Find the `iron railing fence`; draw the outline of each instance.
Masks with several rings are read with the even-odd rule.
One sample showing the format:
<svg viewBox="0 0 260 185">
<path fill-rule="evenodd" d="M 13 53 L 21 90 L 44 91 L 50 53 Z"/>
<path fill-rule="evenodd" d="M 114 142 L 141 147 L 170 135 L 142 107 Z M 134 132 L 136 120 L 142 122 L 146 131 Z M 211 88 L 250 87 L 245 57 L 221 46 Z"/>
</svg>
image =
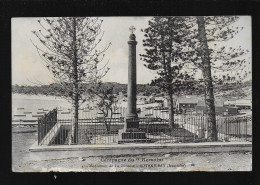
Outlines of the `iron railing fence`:
<svg viewBox="0 0 260 185">
<path fill-rule="evenodd" d="M 174 127 L 170 126 L 167 119 L 149 117 L 147 118 L 139 118 L 135 121 L 139 121 L 139 130 L 146 133 L 147 142 L 160 143 L 190 142 L 200 142 L 207 141 L 208 137 L 208 131 L 210 126 L 207 120 L 207 117 L 203 115 L 179 115 L 174 117 Z M 120 133 L 124 127 L 124 118 L 122 117 L 109 119 L 110 118 L 80 119 L 78 121 L 78 144 L 116 144 L 120 139 Z M 217 123 L 218 139 L 221 141 L 252 141 L 252 121 L 251 117 L 230 117 L 216 116 Z M 53 125 L 48 134 L 45 134 L 45 137 L 41 144 L 50 145 L 62 145 L 71 144 L 72 127 L 74 122 L 74 119 L 63 119 L 65 120 L 58 119 L 58 122 L 53 121 L 48 125 Z M 44 133 L 44 130 L 39 132 Z M 44 129 L 46 128 L 42 127 L 40 128 Z"/>
<path fill-rule="evenodd" d="M 44 115 L 43 117 L 39 118 L 38 119 L 38 144 L 40 144 L 40 143 L 43 139 L 48 133 L 55 125 L 57 122 L 57 109 L 53 109 L 53 110 L 45 114 Z"/>
<path fill-rule="evenodd" d="M 157 118 L 143 118 L 131 121 L 139 121 L 139 129 L 147 134 L 146 136 L 150 141 L 159 143 L 176 142 L 199 142 L 208 141 L 209 133 L 211 126 L 208 121 L 208 117 L 204 115 L 180 115 L 174 117 L 174 125 L 170 127 L 168 120 Z M 251 116 L 238 117 L 230 116 L 231 117 L 216 116 L 216 122 L 218 141 L 252 141 L 252 120 Z"/>
<path fill-rule="evenodd" d="M 138 117 L 142 119 L 153 118 L 161 119 L 165 121 L 170 119 L 169 118 L 169 113 L 167 109 L 157 108 L 151 107 L 147 107 L 145 108 L 141 108 L 139 112 L 138 113 Z M 78 119 L 101 119 L 103 118 L 103 114 L 96 108 L 80 108 L 78 112 L 79 113 L 78 117 L 80 118 Z M 74 110 L 65 108 L 59 107 L 57 113 L 58 113 L 57 118 L 59 120 L 69 119 L 67 120 L 73 119 L 73 111 Z M 113 113 L 112 119 L 121 119 L 125 118 L 127 113 L 127 109 L 124 107 L 118 107 Z M 202 113 L 198 113 L 194 111 L 195 112 L 188 112 L 184 114 L 174 114 L 174 117 L 178 118 L 183 117 L 187 118 L 196 116 L 195 117 L 199 116 L 201 117 L 205 117 L 206 115 Z M 226 118 L 226 117 L 230 118 L 245 117 L 245 115 L 241 114 L 224 116 L 220 114 L 215 117 L 222 118 Z"/>
<path fill-rule="evenodd" d="M 106 120 L 104 119 L 79 119 L 78 122 L 78 134 L 77 132 L 78 139 L 78 143 L 76 143 L 80 145 L 87 144 L 113 144 L 118 142 L 118 131 L 124 127 L 124 120 L 120 119 L 112 119 L 111 121 L 106 119 L 107 122 L 103 122 Z M 72 141 L 73 129 L 72 129 L 74 122 L 73 118 L 70 120 L 59 120 L 55 126 L 49 132 L 41 144 L 44 145 L 64 145 L 75 144 Z"/>
</svg>

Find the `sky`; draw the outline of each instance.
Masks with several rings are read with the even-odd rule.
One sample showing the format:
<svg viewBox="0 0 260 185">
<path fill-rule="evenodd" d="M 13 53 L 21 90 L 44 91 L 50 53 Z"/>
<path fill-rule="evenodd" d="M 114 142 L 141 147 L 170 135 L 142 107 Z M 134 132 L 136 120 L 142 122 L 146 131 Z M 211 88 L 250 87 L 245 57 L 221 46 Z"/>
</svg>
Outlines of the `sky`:
<svg viewBox="0 0 260 185">
<path fill-rule="evenodd" d="M 143 34 L 140 30 L 148 27 L 148 22 L 152 17 L 99 17 L 104 20 L 101 28 L 104 32 L 104 36 L 100 45 L 100 49 L 106 46 L 110 41 L 112 44 L 106 52 L 106 55 L 103 61 L 103 65 L 108 61 L 108 66 L 110 69 L 106 76 L 102 80 L 105 82 L 116 82 L 126 84 L 127 82 L 128 46 L 127 42 L 130 34 L 129 27 L 133 25 L 136 29 L 135 34 L 138 43 L 136 47 L 137 51 L 137 84 L 145 84 L 150 83 L 157 73 L 151 71 L 144 67 L 144 62 L 140 60 L 139 54 L 144 54 L 144 47 L 142 46 Z M 33 42 L 37 44 L 37 39 L 30 31 L 41 29 L 37 21 L 40 18 L 12 18 L 12 85 L 17 84 L 22 85 L 48 84 L 53 82 L 52 77 L 48 70 L 44 66 L 41 59 L 32 43 Z M 233 26 L 242 26 L 244 29 L 235 36 L 235 38 L 222 44 L 226 46 L 241 47 L 249 50 L 248 58 L 249 65 L 247 66 L 251 69 L 251 55 L 252 51 L 251 24 L 251 16 L 241 16 L 239 20 Z"/>
</svg>

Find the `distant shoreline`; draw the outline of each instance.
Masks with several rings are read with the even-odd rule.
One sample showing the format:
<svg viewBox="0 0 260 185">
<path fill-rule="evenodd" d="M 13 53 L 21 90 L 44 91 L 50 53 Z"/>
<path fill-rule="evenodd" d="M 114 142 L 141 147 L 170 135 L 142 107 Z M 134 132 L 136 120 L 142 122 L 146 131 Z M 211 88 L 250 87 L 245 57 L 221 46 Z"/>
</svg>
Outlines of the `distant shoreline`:
<svg viewBox="0 0 260 185">
<path fill-rule="evenodd" d="M 31 99 L 46 100 L 54 100 L 67 101 L 67 100 L 61 97 L 49 95 L 32 95 L 26 94 L 12 93 L 12 99 Z"/>
</svg>

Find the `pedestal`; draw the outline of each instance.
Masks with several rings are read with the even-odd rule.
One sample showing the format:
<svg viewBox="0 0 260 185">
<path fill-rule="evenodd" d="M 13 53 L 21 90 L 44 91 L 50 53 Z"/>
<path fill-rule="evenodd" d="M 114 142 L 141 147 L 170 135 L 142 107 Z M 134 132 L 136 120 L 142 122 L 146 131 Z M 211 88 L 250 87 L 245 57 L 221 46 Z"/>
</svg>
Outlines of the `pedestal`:
<svg viewBox="0 0 260 185">
<path fill-rule="evenodd" d="M 121 143 L 137 143 L 150 142 L 150 139 L 146 138 L 146 133 L 140 130 L 139 127 L 139 120 L 137 119 L 126 119 L 126 123 L 123 132 L 118 133 L 121 134 L 120 140 L 118 141 L 119 145 Z"/>
</svg>

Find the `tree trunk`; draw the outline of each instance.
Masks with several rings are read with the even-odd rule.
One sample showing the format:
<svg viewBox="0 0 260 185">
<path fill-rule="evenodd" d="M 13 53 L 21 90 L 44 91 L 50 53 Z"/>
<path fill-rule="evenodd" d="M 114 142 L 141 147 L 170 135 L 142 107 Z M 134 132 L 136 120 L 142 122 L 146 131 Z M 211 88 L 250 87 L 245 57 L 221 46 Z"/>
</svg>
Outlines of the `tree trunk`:
<svg viewBox="0 0 260 185">
<path fill-rule="evenodd" d="M 108 123 L 105 116 L 104 121 L 104 122 L 108 135 L 110 132 L 110 128 L 109 121 Z"/>
<path fill-rule="evenodd" d="M 170 89 L 168 92 L 168 104 L 169 118 L 169 124 L 173 130 L 174 124 L 174 118 L 173 103 L 173 96 L 172 98 L 173 93 L 171 91 Z"/>
<path fill-rule="evenodd" d="M 204 17 L 199 16 L 198 18 L 197 16 L 198 32 L 198 38 L 200 42 L 201 48 L 202 68 L 202 72 L 204 80 L 205 86 L 205 99 L 206 111 L 206 115 L 208 119 L 208 140 L 211 141 L 217 141 L 217 137 L 216 118 L 214 100 L 213 86 L 211 72 L 210 56 L 207 41 L 205 29 L 205 24 Z"/>
<path fill-rule="evenodd" d="M 166 74 L 165 76 L 167 84 L 168 103 L 169 119 L 169 124 L 172 129 L 173 129 L 174 121 L 173 103 L 173 99 L 172 97 L 173 93 L 172 90 L 172 86 L 168 84 L 171 84 L 171 80 L 170 80 L 168 75 L 167 77 L 167 73 L 169 73 L 170 67 L 169 62 L 167 63 L 166 64 L 165 48 L 164 48 L 161 50 L 162 54 L 163 60 L 162 59 L 163 69 Z M 161 41 L 162 39 L 162 43 L 164 41 L 164 37 L 162 35 Z"/>
<path fill-rule="evenodd" d="M 73 101 L 74 107 L 74 119 L 73 128 L 74 126 L 73 133 L 73 144 L 77 144 L 78 142 L 78 112 L 79 106 L 78 99 L 78 95 L 76 95 L 74 101 L 73 99 L 74 103 Z"/>
<path fill-rule="evenodd" d="M 74 119 L 72 135 L 72 140 L 73 144 L 77 144 L 78 142 L 78 118 L 79 100 L 78 85 L 78 81 L 77 58 L 77 54 L 76 37 L 76 18 L 73 18 L 73 53 L 74 57 L 73 62 L 73 76 L 74 80 L 73 85 L 73 99 L 74 115 Z"/>
<path fill-rule="evenodd" d="M 111 131 L 111 124 L 113 115 L 113 111 L 111 110 L 110 110 L 111 111 L 111 115 L 109 121 L 109 134 Z"/>
<path fill-rule="evenodd" d="M 110 128 L 111 116 L 109 119 L 109 112 L 107 109 L 105 113 L 105 111 L 101 111 L 103 112 L 103 118 L 107 133 L 109 134 L 110 132 Z"/>
</svg>

